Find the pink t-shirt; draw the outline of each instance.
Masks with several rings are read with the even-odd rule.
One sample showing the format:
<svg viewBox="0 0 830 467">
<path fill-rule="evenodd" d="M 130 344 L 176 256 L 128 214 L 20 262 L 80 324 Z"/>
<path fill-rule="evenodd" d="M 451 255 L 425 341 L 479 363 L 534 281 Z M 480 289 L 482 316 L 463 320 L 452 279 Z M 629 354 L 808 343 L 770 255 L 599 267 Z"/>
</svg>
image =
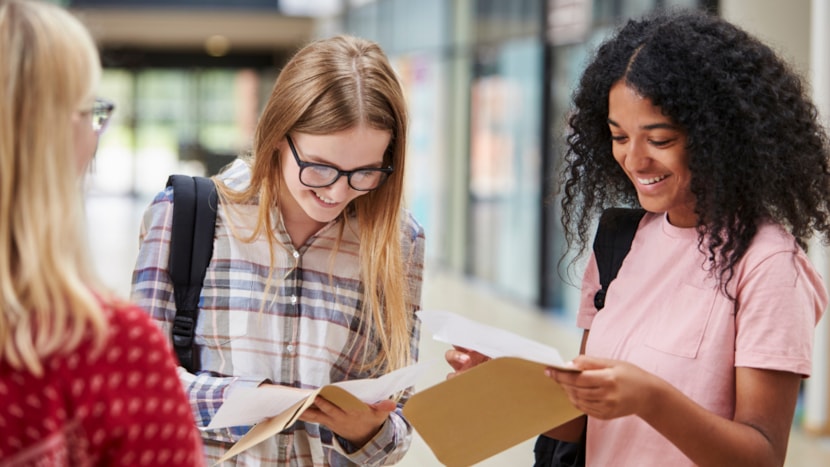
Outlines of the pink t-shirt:
<svg viewBox="0 0 830 467">
<path fill-rule="evenodd" d="M 69 354 L 52 356 L 44 361 L 45 376 L 37 377 L 28 372 L 14 370 L 4 361 L 0 361 L 0 466 L 18 467 L 41 466 L 144 466 L 193 467 L 205 465 L 201 441 L 189 404 L 177 375 L 177 363 L 166 338 L 144 312 L 131 304 L 105 309 L 109 320 L 109 334 L 101 352 L 94 352 L 88 338 Z"/>
<path fill-rule="evenodd" d="M 734 303 L 718 290 L 716 278 L 704 270 L 707 257 L 698 251 L 696 229 L 681 229 L 669 224 L 665 215 L 648 213 L 641 222 L 630 251 L 607 292 L 605 308 L 597 313 L 593 305 L 593 296 L 600 287 L 596 262 L 591 257 L 583 281 L 581 303 L 577 318 L 577 326 L 591 330 L 586 350 L 586 355 L 627 361 L 663 378 L 706 409 L 731 420 L 735 407 L 735 366 L 786 371 L 809 376 L 814 329 L 828 302 L 824 283 L 792 236 L 776 225 L 761 226 L 746 254 L 736 266 L 729 290 L 737 299 Z M 589 465 L 656 465 L 689 466 L 694 465 L 684 454 L 655 430 L 635 415 L 606 421 L 589 418 L 587 441 L 587 461 Z"/>
</svg>

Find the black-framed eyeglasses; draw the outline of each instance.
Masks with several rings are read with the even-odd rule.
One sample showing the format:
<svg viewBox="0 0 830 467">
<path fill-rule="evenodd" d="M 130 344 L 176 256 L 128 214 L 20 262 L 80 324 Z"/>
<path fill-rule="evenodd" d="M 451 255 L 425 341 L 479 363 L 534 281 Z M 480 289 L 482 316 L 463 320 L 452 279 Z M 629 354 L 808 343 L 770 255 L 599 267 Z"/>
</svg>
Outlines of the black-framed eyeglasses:
<svg viewBox="0 0 830 467">
<path fill-rule="evenodd" d="M 329 165 L 305 162 L 300 159 L 291 137 L 286 134 L 286 139 L 297 164 L 300 168 L 299 177 L 301 183 L 307 187 L 316 188 L 322 188 L 332 185 L 342 176 L 347 176 L 348 183 L 351 188 L 358 191 L 372 191 L 384 183 L 390 174 L 394 171 L 394 167 L 357 169 L 350 171 L 345 171 Z"/>
<path fill-rule="evenodd" d="M 87 112 L 92 115 L 92 127 L 96 134 L 101 134 L 106 128 L 110 120 L 115 108 L 114 102 L 101 98 L 96 98 L 93 105 L 92 109 Z"/>
</svg>

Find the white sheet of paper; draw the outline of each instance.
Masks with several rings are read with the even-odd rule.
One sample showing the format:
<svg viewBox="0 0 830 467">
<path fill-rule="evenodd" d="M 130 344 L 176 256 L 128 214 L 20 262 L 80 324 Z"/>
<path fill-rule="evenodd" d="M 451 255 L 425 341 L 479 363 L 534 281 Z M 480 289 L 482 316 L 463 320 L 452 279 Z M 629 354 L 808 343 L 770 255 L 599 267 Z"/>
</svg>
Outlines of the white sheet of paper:
<svg viewBox="0 0 830 467">
<path fill-rule="evenodd" d="M 299 401 L 307 397 L 312 392 L 311 390 L 280 386 L 268 385 L 254 388 L 241 388 L 232 392 L 216 413 L 206 429 L 213 429 L 234 426 L 245 426 L 252 425 L 266 418 L 281 413 Z"/>
<path fill-rule="evenodd" d="M 478 322 L 452 312 L 436 310 L 420 310 L 417 314 L 424 326 L 433 332 L 433 338 L 438 341 L 470 349 L 492 358 L 505 357 L 516 357 L 548 365 L 561 367 L 565 363 L 556 349 L 505 330 Z"/>
<path fill-rule="evenodd" d="M 309 396 L 313 390 L 281 386 L 267 385 L 255 388 L 240 388 L 231 393 L 216 413 L 206 429 L 212 429 L 233 426 L 243 426 L 252 425 L 264 419 L 278 415 L 299 401 Z M 387 398 L 398 392 L 414 385 L 421 373 L 430 362 L 421 362 L 397 370 L 377 378 L 345 381 L 331 384 L 340 387 L 366 403 L 373 403 Z"/>
<path fill-rule="evenodd" d="M 354 395 L 363 402 L 372 403 L 385 399 L 402 390 L 414 386 L 425 368 L 435 362 L 429 361 L 417 363 L 394 371 L 373 379 L 352 380 L 339 382 L 332 384 L 345 390 Z"/>
</svg>

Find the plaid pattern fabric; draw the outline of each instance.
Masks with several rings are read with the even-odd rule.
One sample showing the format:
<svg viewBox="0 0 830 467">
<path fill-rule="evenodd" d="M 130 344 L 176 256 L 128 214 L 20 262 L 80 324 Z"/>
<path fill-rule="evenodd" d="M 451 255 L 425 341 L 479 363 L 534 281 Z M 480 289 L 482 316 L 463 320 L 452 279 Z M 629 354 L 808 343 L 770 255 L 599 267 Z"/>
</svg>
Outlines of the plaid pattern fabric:
<svg viewBox="0 0 830 467">
<path fill-rule="evenodd" d="M 274 228 L 282 245 L 274 246 L 274 266 L 269 290 L 269 251 L 266 238 L 260 237 L 250 244 L 239 240 L 251 234 L 256 218 L 257 205 L 218 206 L 213 255 L 205 277 L 195 337 L 202 369 L 195 375 L 178 368 L 198 426 L 206 427 L 230 391 L 243 386 L 255 386 L 265 381 L 293 387 L 316 388 L 332 382 L 369 377 L 356 369 L 363 352 L 377 352 L 377 346 L 353 345 L 362 340 L 357 312 L 365 296 L 359 278 L 357 222 L 352 218 L 336 220 L 320 230 L 300 248 L 295 250 L 280 220 Z M 378 435 L 359 451 L 321 426 L 300 422 L 282 433 L 233 458 L 227 465 L 327 466 L 392 464 L 404 455 L 410 442 L 411 428 L 402 417 L 400 408 L 389 417 Z M 133 276 L 132 299 L 146 310 L 168 336 L 175 314 L 174 292 L 167 271 L 172 220 L 172 187 L 158 194 L 146 211 L 141 229 L 141 245 Z M 420 307 L 424 246 L 424 229 L 406 212 L 401 230 L 410 308 L 414 314 Z M 213 464 L 249 427 L 203 431 L 207 461 Z M 248 183 L 250 172 L 245 162 L 237 161 L 222 177 L 229 186 L 238 189 Z M 413 363 L 417 358 L 419 328 L 417 321 L 411 336 Z M 343 235 L 334 258 L 331 254 L 342 226 Z"/>
</svg>

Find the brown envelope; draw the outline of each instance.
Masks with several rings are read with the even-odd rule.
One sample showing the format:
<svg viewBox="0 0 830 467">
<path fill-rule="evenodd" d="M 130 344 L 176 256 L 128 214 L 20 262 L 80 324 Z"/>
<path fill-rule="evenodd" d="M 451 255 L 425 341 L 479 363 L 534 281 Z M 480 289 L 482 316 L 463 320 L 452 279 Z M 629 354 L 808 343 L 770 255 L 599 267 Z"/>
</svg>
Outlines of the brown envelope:
<svg viewBox="0 0 830 467">
<path fill-rule="evenodd" d="M 502 357 L 488 361 L 452 378 L 414 394 L 404 406 L 403 413 L 441 462 L 449 467 L 467 467 L 579 416 L 583 413 L 571 405 L 564 391 L 555 381 L 543 373 L 547 365 L 513 357 Z"/>
<path fill-rule="evenodd" d="M 315 398 L 318 394 L 337 406 L 344 409 L 357 410 L 361 409 L 370 410 L 367 404 L 363 402 L 342 388 L 331 385 L 321 387 L 310 394 L 304 399 L 298 402 L 278 415 L 258 423 L 253 427 L 218 460 L 214 465 L 221 463 L 282 431 L 294 424 L 302 413 L 314 403 Z"/>
</svg>

